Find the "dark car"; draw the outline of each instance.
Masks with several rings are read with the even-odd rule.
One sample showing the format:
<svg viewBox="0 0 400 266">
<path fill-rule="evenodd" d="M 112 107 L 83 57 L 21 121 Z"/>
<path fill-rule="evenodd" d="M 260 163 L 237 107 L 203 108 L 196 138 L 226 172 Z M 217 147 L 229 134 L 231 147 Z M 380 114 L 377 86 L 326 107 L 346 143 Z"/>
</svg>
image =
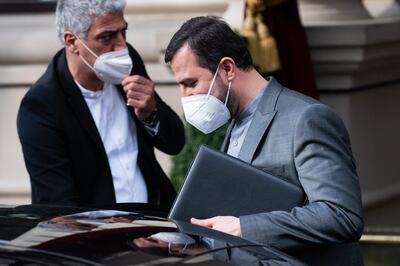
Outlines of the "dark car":
<svg viewBox="0 0 400 266">
<path fill-rule="evenodd" d="M 0 210 L 0 265 L 177 265 L 303 265 L 298 261 L 270 247 L 266 247 L 229 235 L 213 230 L 178 221 L 169 220 L 163 217 L 165 213 L 149 205 L 143 204 L 119 204 L 105 209 L 39 205 L 27 205 L 12 207 L 3 206 Z"/>
</svg>

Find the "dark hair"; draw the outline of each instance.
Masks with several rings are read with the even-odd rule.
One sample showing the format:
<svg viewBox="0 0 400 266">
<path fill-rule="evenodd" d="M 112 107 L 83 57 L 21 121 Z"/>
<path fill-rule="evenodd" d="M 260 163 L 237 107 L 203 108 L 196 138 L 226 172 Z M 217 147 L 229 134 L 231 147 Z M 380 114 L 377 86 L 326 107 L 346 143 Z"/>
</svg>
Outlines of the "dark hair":
<svg viewBox="0 0 400 266">
<path fill-rule="evenodd" d="M 243 39 L 231 29 L 229 25 L 219 17 L 211 16 L 202 16 L 193 18 L 185 22 L 178 31 L 174 34 L 167 47 L 164 59 L 166 63 L 172 62 L 171 61 L 177 52 L 186 42 L 192 50 L 199 58 L 199 64 L 203 67 L 208 68 L 211 72 L 215 71 L 220 60 L 224 57 L 229 57 L 233 59 L 238 68 L 245 70 L 253 68 L 251 56 Z"/>
</svg>

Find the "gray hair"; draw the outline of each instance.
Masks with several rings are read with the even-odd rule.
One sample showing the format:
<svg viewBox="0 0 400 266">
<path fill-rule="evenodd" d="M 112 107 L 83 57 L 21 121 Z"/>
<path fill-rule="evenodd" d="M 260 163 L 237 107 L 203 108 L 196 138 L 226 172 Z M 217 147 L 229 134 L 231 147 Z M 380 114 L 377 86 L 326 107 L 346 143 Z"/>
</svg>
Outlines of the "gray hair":
<svg viewBox="0 0 400 266">
<path fill-rule="evenodd" d="M 63 44 L 64 42 L 63 36 L 65 31 L 70 31 L 77 35 L 80 39 L 85 40 L 87 39 L 88 32 L 92 24 L 92 20 L 94 17 L 101 16 L 111 13 L 124 11 L 126 4 L 126 0 L 57 0 L 56 17 L 56 25 L 58 37 Z"/>
</svg>

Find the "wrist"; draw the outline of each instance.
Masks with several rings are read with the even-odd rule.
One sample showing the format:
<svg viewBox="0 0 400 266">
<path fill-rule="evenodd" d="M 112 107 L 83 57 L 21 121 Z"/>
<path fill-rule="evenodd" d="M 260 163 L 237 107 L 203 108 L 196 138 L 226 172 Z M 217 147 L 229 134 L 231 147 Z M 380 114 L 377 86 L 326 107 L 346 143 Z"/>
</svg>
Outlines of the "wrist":
<svg viewBox="0 0 400 266">
<path fill-rule="evenodd" d="M 155 108 L 146 118 L 142 120 L 143 123 L 148 126 L 153 126 L 155 124 L 157 116 L 157 108 Z"/>
</svg>

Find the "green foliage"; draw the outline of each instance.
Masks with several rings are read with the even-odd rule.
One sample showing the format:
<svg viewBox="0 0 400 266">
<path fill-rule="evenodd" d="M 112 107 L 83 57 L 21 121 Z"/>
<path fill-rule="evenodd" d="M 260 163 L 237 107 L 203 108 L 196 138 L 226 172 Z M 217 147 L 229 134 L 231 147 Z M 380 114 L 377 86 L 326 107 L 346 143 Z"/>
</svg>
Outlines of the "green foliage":
<svg viewBox="0 0 400 266">
<path fill-rule="evenodd" d="M 186 143 L 182 151 L 176 156 L 172 158 L 172 167 L 170 173 L 171 181 L 178 192 L 183 182 L 188 169 L 201 144 L 205 144 L 209 146 L 214 148 L 219 149 L 223 141 L 226 130 L 228 125 L 222 127 L 210 134 L 204 134 L 189 124 L 185 124 Z"/>
</svg>

